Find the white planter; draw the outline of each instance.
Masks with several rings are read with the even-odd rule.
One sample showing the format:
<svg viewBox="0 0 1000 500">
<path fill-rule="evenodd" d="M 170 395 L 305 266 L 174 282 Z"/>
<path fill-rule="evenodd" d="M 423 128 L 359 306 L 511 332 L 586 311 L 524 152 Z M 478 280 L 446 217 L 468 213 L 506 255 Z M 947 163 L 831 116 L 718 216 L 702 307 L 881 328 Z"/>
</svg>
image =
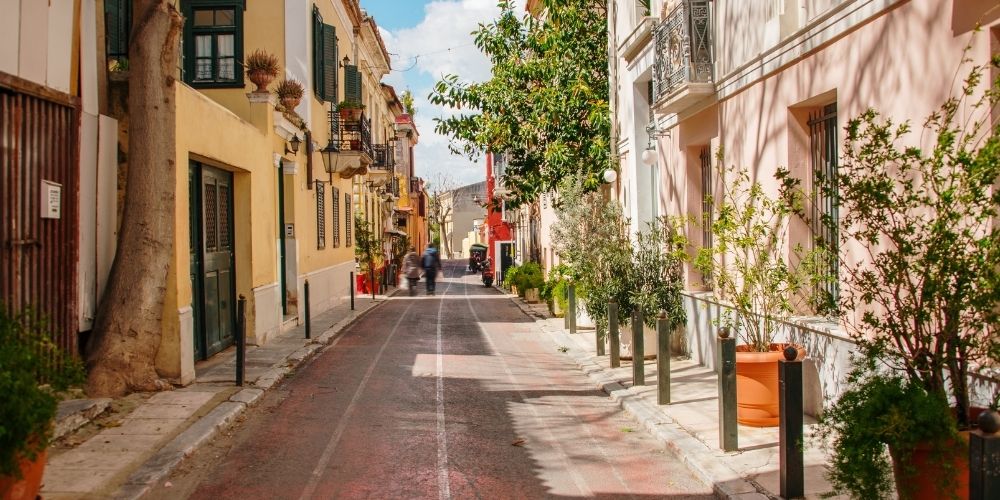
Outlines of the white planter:
<svg viewBox="0 0 1000 500">
<path fill-rule="evenodd" d="M 590 317 L 588 312 L 582 303 L 578 302 L 577 307 L 577 316 L 576 325 L 578 329 L 595 329 L 596 327 L 594 322 L 592 318 Z"/>
<path fill-rule="evenodd" d="M 657 334 L 655 329 L 643 324 L 643 349 L 644 359 L 655 359 L 657 347 Z M 632 359 L 632 325 L 620 326 L 620 352 L 621 359 Z"/>
</svg>

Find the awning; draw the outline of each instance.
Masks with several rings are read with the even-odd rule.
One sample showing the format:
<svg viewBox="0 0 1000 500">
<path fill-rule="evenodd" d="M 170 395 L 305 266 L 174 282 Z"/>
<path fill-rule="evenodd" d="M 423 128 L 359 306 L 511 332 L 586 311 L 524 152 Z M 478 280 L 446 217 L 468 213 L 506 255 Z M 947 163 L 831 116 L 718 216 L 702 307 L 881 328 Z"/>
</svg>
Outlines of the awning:
<svg viewBox="0 0 1000 500">
<path fill-rule="evenodd" d="M 395 230 L 386 230 L 384 233 L 391 236 L 406 237 L 408 236 L 408 234 L 402 231 L 393 229 Z"/>
<path fill-rule="evenodd" d="M 393 210 L 399 212 L 411 212 L 413 211 L 413 207 L 412 207 L 406 206 L 408 207 L 393 207 Z"/>
</svg>

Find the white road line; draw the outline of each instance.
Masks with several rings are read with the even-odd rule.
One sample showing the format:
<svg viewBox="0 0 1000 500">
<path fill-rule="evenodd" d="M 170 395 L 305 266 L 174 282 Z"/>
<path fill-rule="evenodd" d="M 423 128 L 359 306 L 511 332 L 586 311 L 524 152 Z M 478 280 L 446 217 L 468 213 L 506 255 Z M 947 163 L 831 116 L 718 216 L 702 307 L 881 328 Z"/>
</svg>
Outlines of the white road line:
<svg viewBox="0 0 1000 500">
<path fill-rule="evenodd" d="M 372 360 L 363 378 L 359 384 L 350 402 L 341 417 L 336 428 L 318 462 L 303 492 L 299 498 L 303 500 L 312 498 L 324 471 L 329 463 L 358 401 L 383 353 L 396 333 L 403 320 L 408 314 L 415 302 L 411 302 L 399 317 L 390 333 L 386 338 L 376 355 Z"/>
<path fill-rule="evenodd" d="M 594 494 L 589 488 L 584 479 L 571 464 L 567 453 L 544 419 L 542 419 L 534 405 L 527 403 L 529 399 L 516 380 L 505 358 L 498 348 L 485 328 L 481 327 L 481 322 L 477 312 L 470 299 L 466 301 L 478 327 L 492 350 L 496 353 L 511 384 L 517 391 L 521 399 L 528 407 L 536 421 L 547 433 L 554 449 L 559 455 L 565 469 L 572 479 L 577 488 L 583 496 L 593 496 Z"/>
<path fill-rule="evenodd" d="M 439 500 L 451 500 L 450 483 L 450 477 L 448 463 L 447 441 L 445 411 L 443 353 L 442 330 L 442 316 L 444 300 L 440 300 L 437 316 L 436 341 L 436 370 L 437 374 L 436 387 L 437 433 L 437 459 L 439 494 Z M 449 282 L 444 295 L 450 290 L 452 282 Z"/>
</svg>

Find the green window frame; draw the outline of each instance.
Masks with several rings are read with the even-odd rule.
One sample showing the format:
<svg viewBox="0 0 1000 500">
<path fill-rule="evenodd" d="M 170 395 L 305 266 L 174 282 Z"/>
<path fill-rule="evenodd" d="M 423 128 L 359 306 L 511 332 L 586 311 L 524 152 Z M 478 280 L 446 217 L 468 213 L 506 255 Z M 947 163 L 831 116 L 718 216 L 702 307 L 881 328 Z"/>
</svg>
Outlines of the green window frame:
<svg viewBox="0 0 1000 500">
<path fill-rule="evenodd" d="M 313 90 L 319 100 L 327 102 L 333 102 L 337 101 L 338 85 L 338 51 L 336 30 L 334 26 L 323 23 L 323 19 L 317 7 L 313 5 L 313 27 L 312 31 L 313 57 Z"/>
<path fill-rule="evenodd" d="M 244 88 L 244 52 L 243 19 L 245 4 L 242 0 L 189 0 L 182 5 L 185 21 L 183 41 L 184 69 L 183 80 L 196 88 Z"/>
</svg>

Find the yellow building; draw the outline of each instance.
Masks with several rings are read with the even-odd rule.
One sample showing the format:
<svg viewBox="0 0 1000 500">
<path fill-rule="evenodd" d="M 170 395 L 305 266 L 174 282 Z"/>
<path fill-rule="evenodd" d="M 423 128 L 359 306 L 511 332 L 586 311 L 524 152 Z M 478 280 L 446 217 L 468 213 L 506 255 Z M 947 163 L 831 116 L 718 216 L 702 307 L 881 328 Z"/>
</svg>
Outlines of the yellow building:
<svg viewBox="0 0 1000 500">
<path fill-rule="evenodd" d="M 385 195 L 390 142 L 395 132 L 395 116 L 386 101 L 380 79 L 389 72 L 389 57 L 374 20 L 362 11 L 358 0 L 311 1 L 179 0 L 178 6 L 185 19 L 177 96 L 176 238 L 165 303 L 163 338 L 157 360 L 159 375 L 184 385 L 193 380 L 195 363 L 231 346 L 235 338 L 237 297 L 246 297 L 246 332 L 250 344 L 262 344 L 304 320 L 304 284 L 309 282 L 311 314 L 316 315 L 348 299 L 355 265 L 353 220 L 356 214 L 382 228 L 391 217 L 380 214 L 378 198 Z M 98 31 L 105 35 L 111 101 L 127 86 L 127 53 L 114 48 L 126 47 L 131 10 L 128 0 L 104 0 L 104 15 L 97 15 Z M 305 88 L 299 103 L 280 101 L 272 91 L 257 92 L 244 66 L 247 57 L 259 49 L 277 57 L 281 71 L 268 88 L 273 90 L 281 79 L 296 80 Z M 349 102 L 363 106 L 360 116 L 343 110 Z M 118 118 L 126 131 L 127 116 L 122 99 Z"/>
</svg>

